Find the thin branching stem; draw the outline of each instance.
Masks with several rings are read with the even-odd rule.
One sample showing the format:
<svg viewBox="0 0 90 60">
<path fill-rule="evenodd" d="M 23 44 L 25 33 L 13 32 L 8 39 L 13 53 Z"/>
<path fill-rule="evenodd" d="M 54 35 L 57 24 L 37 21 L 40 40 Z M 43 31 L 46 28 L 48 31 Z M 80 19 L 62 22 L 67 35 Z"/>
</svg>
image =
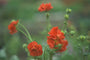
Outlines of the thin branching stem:
<svg viewBox="0 0 90 60">
<path fill-rule="evenodd" d="M 28 35 L 29 38 L 31 42 L 33 41 L 31 37 L 31 36 L 28 31 L 25 27 L 25 26 L 19 23 L 20 26 L 25 30 Z"/>
<path fill-rule="evenodd" d="M 17 28 L 17 30 L 21 32 L 21 33 L 25 35 L 25 37 L 29 39 L 29 38 L 26 33 L 21 30 L 22 29 Z M 29 41 L 28 40 L 28 42 L 29 42 Z"/>
</svg>

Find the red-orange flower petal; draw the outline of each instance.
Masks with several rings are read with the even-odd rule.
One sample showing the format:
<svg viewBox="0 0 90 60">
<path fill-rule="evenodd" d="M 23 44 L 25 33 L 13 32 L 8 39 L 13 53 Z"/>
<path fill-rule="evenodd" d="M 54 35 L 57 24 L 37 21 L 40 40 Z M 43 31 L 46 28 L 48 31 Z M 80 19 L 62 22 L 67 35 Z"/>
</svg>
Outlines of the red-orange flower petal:
<svg viewBox="0 0 90 60">
<path fill-rule="evenodd" d="M 53 7 L 52 8 L 51 3 L 47 3 L 45 4 L 46 8 L 46 11 L 48 11 L 52 9 Z"/>
<path fill-rule="evenodd" d="M 40 12 L 47 10 L 46 9 L 45 4 L 43 2 L 38 9 Z"/>
<path fill-rule="evenodd" d="M 60 51 L 58 52 L 62 52 L 66 50 L 68 48 L 66 48 L 68 44 L 68 41 L 63 39 L 65 38 L 63 31 L 62 33 L 60 29 L 57 28 L 59 27 L 53 27 L 49 33 L 48 32 L 49 36 L 47 36 L 47 43 L 51 49 L 59 49 L 57 52 Z M 60 50 L 59 48 L 60 47 L 54 47 L 60 44 L 61 44 L 62 45 Z"/>
<path fill-rule="evenodd" d="M 11 24 L 16 25 L 18 24 L 19 20 L 15 21 L 12 21 Z"/>
<path fill-rule="evenodd" d="M 38 9 L 38 11 L 42 12 L 43 11 L 48 11 L 52 9 L 53 7 L 52 8 L 51 3 L 45 3 L 47 4 L 42 3 Z"/>
<path fill-rule="evenodd" d="M 8 30 L 10 30 L 10 32 L 8 33 L 13 34 L 17 32 L 16 27 L 17 23 L 18 25 L 18 20 L 16 21 L 12 21 L 8 26 Z"/>
<path fill-rule="evenodd" d="M 62 47 L 60 50 L 60 52 L 62 52 L 66 50 L 67 49 L 66 46 L 68 45 L 68 41 L 67 40 L 63 40 Z"/>
<path fill-rule="evenodd" d="M 42 46 L 36 42 L 34 41 L 30 43 L 30 45 L 29 43 L 27 47 L 29 51 L 31 56 L 38 56 L 42 55 L 43 51 L 42 50 Z"/>
</svg>

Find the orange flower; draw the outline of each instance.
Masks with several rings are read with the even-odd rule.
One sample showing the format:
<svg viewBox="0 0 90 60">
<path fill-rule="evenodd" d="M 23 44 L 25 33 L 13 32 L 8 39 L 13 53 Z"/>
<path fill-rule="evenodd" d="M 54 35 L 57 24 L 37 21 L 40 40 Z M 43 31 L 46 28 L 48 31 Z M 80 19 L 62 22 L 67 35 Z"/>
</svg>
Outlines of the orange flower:
<svg viewBox="0 0 90 60">
<path fill-rule="evenodd" d="M 30 43 L 27 47 L 29 51 L 31 56 L 38 56 L 42 55 L 43 51 L 42 50 L 42 46 L 40 44 L 36 44 L 38 43 L 34 41 Z"/>
<path fill-rule="evenodd" d="M 13 34 L 17 32 L 16 27 L 17 23 L 18 25 L 18 20 L 16 21 L 12 21 L 8 26 L 8 30 L 10 30 L 10 32 L 8 33 Z"/>
<path fill-rule="evenodd" d="M 40 12 L 44 11 L 48 11 L 52 9 L 53 7 L 52 8 L 51 3 L 45 3 L 47 4 L 42 3 L 38 9 Z"/>
<path fill-rule="evenodd" d="M 58 27 L 53 27 L 49 33 L 47 33 L 51 36 L 47 36 L 47 40 L 48 38 L 47 43 L 51 49 L 60 49 L 57 51 L 62 52 L 66 50 L 66 48 L 67 44 L 68 46 L 68 41 L 63 39 L 65 38 L 63 31 L 62 33 L 61 30 L 58 29 Z M 57 45 L 61 44 L 62 45 L 61 48 Z M 57 46 L 59 47 L 56 47 Z"/>
</svg>

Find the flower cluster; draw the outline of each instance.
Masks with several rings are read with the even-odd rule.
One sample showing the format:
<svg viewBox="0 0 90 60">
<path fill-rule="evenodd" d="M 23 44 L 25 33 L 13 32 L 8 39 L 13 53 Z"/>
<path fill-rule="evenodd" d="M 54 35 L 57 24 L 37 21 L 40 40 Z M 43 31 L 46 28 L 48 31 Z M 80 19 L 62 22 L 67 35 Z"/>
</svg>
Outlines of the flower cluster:
<svg viewBox="0 0 90 60">
<path fill-rule="evenodd" d="M 18 20 L 16 21 L 12 21 L 8 26 L 8 30 L 10 30 L 10 34 L 13 34 L 17 32 L 16 27 L 17 23 L 18 25 Z"/>
<path fill-rule="evenodd" d="M 51 36 L 47 36 L 47 43 L 51 49 L 60 49 L 57 51 L 62 52 L 66 50 L 66 46 L 68 45 L 68 41 L 63 39 L 65 38 L 63 31 L 62 33 L 61 30 L 58 29 L 58 27 L 53 27 L 49 33 L 47 33 Z M 60 45 L 61 44 L 61 48 L 57 45 Z"/>
<path fill-rule="evenodd" d="M 42 46 L 40 44 L 36 44 L 38 43 L 34 41 L 32 42 L 29 44 L 28 43 L 28 47 L 27 47 L 29 51 L 31 56 L 38 56 L 42 55 L 43 51 L 42 50 Z"/>
<path fill-rule="evenodd" d="M 43 54 L 42 46 L 35 41 L 32 40 L 31 35 L 29 34 L 28 30 L 24 27 L 24 25 L 22 25 L 21 23 L 18 24 L 19 20 L 16 21 L 13 21 L 8 25 L 8 28 L 10 30 L 10 34 L 13 34 L 17 32 L 17 30 L 24 34 L 28 39 L 30 39 L 31 42 L 28 45 L 26 44 L 23 46 L 26 47 L 27 50 L 29 51 L 30 56 L 34 56 L 35 58 L 36 56 L 41 56 Z M 58 29 L 58 27 L 53 27 L 50 32 L 48 33 L 49 34 L 49 36 L 47 36 L 47 43 L 51 49 L 56 49 L 56 52 L 62 52 L 65 51 L 67 48 L 66 48 L 68 44 L 68 41 L 63 39 L 65 39 L 65 37 L 63 32 L 62 33 L 60 29 Z M 46 3 L 46 4 L 42 3 L 38 9 L 41 13 L 42 11 L 48 11 L 51 10 L 53 7 L 51 6 L 51 3 Z M 25 30 L 25 32 L 23 30 L 18 29 L 19 25 Z M 18 24 L 18 26 L 16 30 L 16 25 Z M 48 24 L 49 25 L 49 24 Z M 25 32 L 26 32 L 26 33 Z"/>
<path fill-rule="evenodd" d="M 44 11 L 48 11 L 52 9 L 53 7 L 52 8 L 51 3 L 45 3 L 47 4 L 42 3 L 38 9 L 40 12 Z"/>
</svg>

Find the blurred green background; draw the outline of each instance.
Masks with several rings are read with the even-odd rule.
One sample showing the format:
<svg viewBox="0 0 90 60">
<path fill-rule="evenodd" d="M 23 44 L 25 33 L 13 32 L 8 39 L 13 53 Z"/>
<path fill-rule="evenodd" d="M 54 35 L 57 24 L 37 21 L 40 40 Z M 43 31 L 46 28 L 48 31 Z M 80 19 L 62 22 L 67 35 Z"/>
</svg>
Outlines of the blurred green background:
<svg viewBox="0 0 90 60">
<path fill-rule="evenodd" d="M 70 8 L 72 9 L 72 13 L 70 15 L 70 20 L 80 33 L 81 34 L 88 34 L 88 33 L 90 30 L 90 0 L 0 0 L 0 60 L 26 60 L 27 56 L 27 54 L 24 49 L 25 48 L 22 48 L 23 43 L 26 43 L 26 38 L 23 34 L 19 33 L 19 32 L 13 35 L 10 35 L 9 33 L 8 26 L 11 20 L 13 19 L 17 20 L 18 18 L 22 24 L 24 24 L 31 34 L 32 38 L 43 46 L 46 44 L 46 36 L 44 36 L 44 35 L 40 33 L 46 28 L 47 24 L 45 16 L 45 13 L 44 12 L 40 12 L 38 11 L 38 7 L 39 7 L 41 3 L 47 3 L 51 2 L 51 3 L 53 7 L 53 8 L 50 12 L 49 10 L 50 15 L 50 19 L 52 26 L 59 26 L 59 28 L 62 28 L 63 23 L 65 19 L 64 18 L 66 8 Z M 53 60 L 60 60 L 58 59 L 65 60 L 77 60 L 77 55 L 73 55 L 78 53 L 76 52 L 78 51 L 74 51 L 72 47 L 73 46 L 68 46 L 68 50 L 64 52 L 64 54 L 60 57 L 59 53 L 58 55 L 57 53 L 53 58 Z"/>
</svg>

